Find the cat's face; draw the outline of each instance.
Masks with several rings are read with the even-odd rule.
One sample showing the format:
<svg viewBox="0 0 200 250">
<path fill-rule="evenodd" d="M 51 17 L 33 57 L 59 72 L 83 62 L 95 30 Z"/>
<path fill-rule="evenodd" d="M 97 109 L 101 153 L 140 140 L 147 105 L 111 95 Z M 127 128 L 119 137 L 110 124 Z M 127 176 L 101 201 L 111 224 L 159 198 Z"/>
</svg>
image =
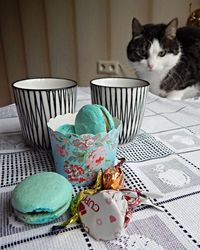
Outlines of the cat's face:
<svg viewBox="0 0 200 250">
<path fill-rule="evenodd" d="M 162 25 L 152 25 L 150 24 L 142 26 L 138 21 L 138 20 L 134 18 L 132 24 L 132 34 L 133 36 L 127 47 L 127 55 L 129 60 L 133 62 L 137 71 L 138 66 L 141 69 L 151 71 L 160 71 L 166 68 L 169 69 L 176 64 L 180 57 L 180 46 L 176 38 L 177 20 L 173 19 L 168 25 L 160 24 Z"/>
</svg>

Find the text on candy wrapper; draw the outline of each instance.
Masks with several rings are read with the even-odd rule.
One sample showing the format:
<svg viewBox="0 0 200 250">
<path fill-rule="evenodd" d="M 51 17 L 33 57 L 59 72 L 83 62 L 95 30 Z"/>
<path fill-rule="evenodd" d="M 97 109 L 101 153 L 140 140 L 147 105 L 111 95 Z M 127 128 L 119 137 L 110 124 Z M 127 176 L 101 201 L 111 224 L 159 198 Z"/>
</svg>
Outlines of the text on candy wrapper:
<svg viewBox="0 0 200 250">
<path fill-rule="evenodd" d="M 90 197 L 86 196 L 82 201 L 82 202 L 92 209 L 94 212 L 98 212 L 99 210 L 99 205 L 93 201 Z"/>
</svg>

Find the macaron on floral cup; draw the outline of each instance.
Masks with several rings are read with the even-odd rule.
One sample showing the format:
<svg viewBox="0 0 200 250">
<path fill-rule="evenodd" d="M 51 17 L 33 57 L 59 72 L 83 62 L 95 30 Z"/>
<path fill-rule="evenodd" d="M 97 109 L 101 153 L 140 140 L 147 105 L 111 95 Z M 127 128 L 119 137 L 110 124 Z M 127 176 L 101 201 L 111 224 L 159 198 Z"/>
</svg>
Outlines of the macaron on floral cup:
<svg viewBox="0 0 200 250">
<path fill-rule="evenodd" d="M 85 134 L 79 135 L 75 133 L 70 132 L 65 134 L 58 131 L 57 130 L 59 127 L 65 124 L 71 125 L 75 125 L 75 119 L 77 114 L 71 114 L 69 113 L 65 115 L 60 115 L 54 118 L 51 118 L 47 124 L 49 131 L 53 156 L 56 169 L 58 173 L 64 176 L 70 181 L 72 185 L 85 186 L 92 184 L 95 180 L 98 172 L 100 169 L 104 170 L 114 165 L 119 138 L 119 134 L 121 130 L 121 123 L 119 119 L 114 118 L 115 127 L 107 133 L 103 132 L 99 133 L 95 135 L 91 134 Z"/>
</svg>

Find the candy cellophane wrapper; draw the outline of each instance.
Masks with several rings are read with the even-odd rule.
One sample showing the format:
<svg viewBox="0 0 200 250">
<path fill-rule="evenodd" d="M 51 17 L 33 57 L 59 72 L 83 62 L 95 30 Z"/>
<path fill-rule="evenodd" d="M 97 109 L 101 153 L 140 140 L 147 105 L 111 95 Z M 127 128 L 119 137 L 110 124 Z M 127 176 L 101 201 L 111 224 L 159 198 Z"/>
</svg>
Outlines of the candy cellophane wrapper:
<svg viewBox="0 0 200 250">
<path fill-rule="evenodd" d="M 100 170 L 97 175 L 96 181 L 95 181 L 94 185 L 87 189 L 80 191 L 77 196 L 75 196 L 72 200 L 71 205 L 70 203 L 71 216 L 68 220 L 63 223 L 59 225 L 55 226 L 52 227 L 52 231 L 55 231 L 60 232 L 58 231 L 66 227 L 67 225 L 75 223 L 79 218 L 78 208 L 80 204 L 81 200 L 82 200 L 88 195 L 92 195 L 96 193 L 101 190 L 102 190 L 102 174 L 103 174 L 102 170 Z"/>
<path fill-rule="evenodd" d="M 103 185 L 103 189 L 112 189 L 116 190 L 118 189 L 122 189 L 124 185 L 124 175 L 123 171 L 121 167 L 125 161 L 125 159 L 123 158 L 118 160 L 120 160 L 120 162 L 115 166 L 111 167 L 107 169 L 103 172 L 102 181 Z"/>
<path fill-rule="evenodd" d="M 52 227 L 52 231 L 57 231 L 57 233 L 68 225 L 74 223 L 79 219 L 80 219 L 86 231 L 97 240 L 112 240 L 117 238 L 120 236 L 123 229 L 126 228 L 132 217 L 133 212 L 135 207 L 141 203 L 140 196 L 143 196 L 141 192 L 136 190 L 125 189 L 119 190 L 102 190 L 103 186 L 102 179 L 103 173 L 101 169 L 98 173 L 96 181 L 94 185 L 90 188 L 80 191 L 78 195 L 74 197 L 70 206 L 71 212 L 71 217 L 66 221 L 60 225 L 54 226 Z"/>
<path fill-rule="evenodd" d="M 107 133 L 100 133 L 96 135 L 88 134 L 81 135 L 73 134 L 63 134 L 55 130 L 59 127 L 64 124 L 73 124 L 76 116 L 76 114 L 65 114 L 67 115 L 54 117 L 47 123 L 48 127 L 50 136 L 52 151 L 53 156 L 56 169 L 58 173 L 64 176 L 74 185 L 82 186 L 86 186 L 90 185 L 95 181 L 97 174 L 100 169 L 104 170 L 114 165 L 119 138 L 119 134 L 121 129 L 121 122 L 117 119 L 113 117 L 115 124 L 115 128 Z"/>
<path fill-rule="evenodd" d="M 79 215 L 84 228 L 89 234 L 97 240 L 112 240 L 118 238 L 121 234 L 122 230 L 127 226 L 131 219 L 135 207 L 141 203 L 140 197 L 138 193 L 134 191 L 124 190 L 126 191 L 108 190 L 103 190 L 92 195 L 86 195 L 81 201 L 78 207 Z"/>
<path fill-rule="evenodd" d="M 124 227 L 124 220 L 127 209 L 127 201 L 123 197 L 123 193 L 112 190 L 104 190 L 99 192 L 94 195 L 87 195 L 80 203 L 78 208 L 81 221 L 86 232 L 87 232 L 93 237 L 97 240 L 110 240 L 115 239 L 119 237 Z"/>
</svg>

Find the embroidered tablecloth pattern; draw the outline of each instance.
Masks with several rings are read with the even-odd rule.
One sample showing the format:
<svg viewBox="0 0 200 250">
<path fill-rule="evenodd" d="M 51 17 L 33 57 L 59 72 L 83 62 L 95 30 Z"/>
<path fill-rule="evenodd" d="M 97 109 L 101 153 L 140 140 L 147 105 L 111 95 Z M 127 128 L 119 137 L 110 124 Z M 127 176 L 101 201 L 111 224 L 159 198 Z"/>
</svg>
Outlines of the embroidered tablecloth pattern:
<svg viewBox="0 0 200 250">
<path fill-rule="evenodd" d="M 125 179 L 125 186 L 129 188 L 136 188 L 146 191 L 164 194 L 161 198 L 153 199 L 154 203 L 162 207 L 164 212 L 155 209 L 141 204 L 135 211 L 131 222 L 118 240 L 110 241 L 96 241 L 85 232 L 79 223 L 68 226 L 63 233 L 56 235 L 50 233 L 51 226 L 65 220 L 70 214 L 65 214 L 54 222 L 43 225 L 26 225 L 16 219 L 10 204 L 10 197 L 15 185 L 28 176 L 41 171 L 55 171 L 51 153 L 46 151 L 35 151 L 24 143 L 20 128 L 15 105 L 10 105 L 0 109 L 0 174 L 1 178 L 0 205 L 0 240 L 1 250 L 10 248 L 19 249 L 105 249 L 109 250 L 120 249 L 196 249 L 200 248 L 200 162 L 200 99 L 192 99 L 185 101 L 172 101 L 158 97 L 149 93 L 144 118 L 140 132 L 133 142 L 118 147 L 117 156 L 127 158 L 124 165 Z M 91 102 L 89 88 L 78 88 L 78 109 L 85 104 Z M 77 194 L 82 188 L 74 187 L 73 195 Z M 12 124 L 5 127 L 5 123 Z"/>
</svg>

